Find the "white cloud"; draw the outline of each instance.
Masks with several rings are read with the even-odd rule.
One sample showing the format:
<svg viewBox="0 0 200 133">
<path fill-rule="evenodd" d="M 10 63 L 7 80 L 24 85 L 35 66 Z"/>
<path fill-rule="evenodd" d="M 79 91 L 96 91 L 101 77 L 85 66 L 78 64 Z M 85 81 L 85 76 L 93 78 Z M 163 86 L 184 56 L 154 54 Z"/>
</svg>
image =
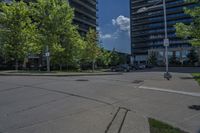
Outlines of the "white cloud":
<svg viewBox="0 0 200 133">
<path fill-rule="evenodd" d="M 99 36 L 101 40 L 113 39 L 117 39 L 118 33 L 117 32 L 111 33 L 107 33 L 105 34 L 100 31 L 102 30 L 99 30 Z"/>
<path fill-rule="evenodd" d="M 97 27 L 96 30 L 99 31 L 100 31 L 100 27 Z"/>
<path fill-rule="evenodd" d="M 121 33 L 123 32 L 127 32 L 130 37 L 130 18 L 126 17 L 122 15 L 121 15 L 119 16 L 115 19 L 112 19 L 112 25 L 116 27 L 117 27 L 116 31 L 112 33 L 107 34 L 103 34 L 100 29 L 101 28 L 98 28 L 100 35 L 100 39 L 104 40 L 109 39 L 118 39 Z"/>
<path fill-rule="evenodd" d="M 108 39 L 112 38 L 112 35 L 110 34 L 106 34 L 104 35 L 100 34 L 100 38 L 103 39 Z"/>
<path fill-rule="evenodd" d="M 130 30 L 130 18 L 126 17 L 122 15 L 118 16 L 116 19 L 112 19 L 112 23 L 113 25 L 118 27 L 119 29 L 123 31 L 127 31 L 129 34 Z"/>
</svg>

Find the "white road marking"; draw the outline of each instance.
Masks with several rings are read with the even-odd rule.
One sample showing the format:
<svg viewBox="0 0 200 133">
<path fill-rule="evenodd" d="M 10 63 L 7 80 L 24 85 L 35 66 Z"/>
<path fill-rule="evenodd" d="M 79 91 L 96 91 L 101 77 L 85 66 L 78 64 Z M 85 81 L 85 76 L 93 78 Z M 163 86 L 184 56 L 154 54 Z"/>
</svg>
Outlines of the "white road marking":
<svg viewBox="0 0 200 133">
<path fill-rule="evenodd" d="M 140 90 L 141 89 L 151 90 L 164 92 L 173 93 L 184 95 L 192 96 L 196 97 L 200 97 L 200 93 L 187 92 L 183 91 L 178 91 L 166 89 L 160 88 L 151 87 L 143 86 L 139 86 Z"/>
</svg>

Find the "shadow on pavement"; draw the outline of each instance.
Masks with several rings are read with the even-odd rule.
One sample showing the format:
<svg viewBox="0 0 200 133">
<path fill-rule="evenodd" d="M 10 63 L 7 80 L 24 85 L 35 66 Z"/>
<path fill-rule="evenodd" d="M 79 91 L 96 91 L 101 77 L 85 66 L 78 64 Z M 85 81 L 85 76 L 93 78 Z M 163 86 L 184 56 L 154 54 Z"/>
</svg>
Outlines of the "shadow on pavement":
<svg viewBox="0 0 200 133">
<path fill-rule="evenodd" d="M 170 67 L 169 70 L 170 72 L 181 73 L 200 73 L 200 67 Z M 148 69 L 140 70 L 132 71 L 135 72 L 165 72 L 165 67 L 156 67 L 154 68 Z"/>
<path fill-rule="evenodd" d="M 193 110 L 200 111 L 200 105 L 191 105 L 193 106 L 189 106 L 188 108 Z"/>
<path fill-rule="evenodd" d="M 185 78 L 185 80 L 189 79 L 193 79 L 198 80 L 200 79 L 200 76 L 196 76 L 192 77 L 179 77 L 184 80 Z"/>
</svg>

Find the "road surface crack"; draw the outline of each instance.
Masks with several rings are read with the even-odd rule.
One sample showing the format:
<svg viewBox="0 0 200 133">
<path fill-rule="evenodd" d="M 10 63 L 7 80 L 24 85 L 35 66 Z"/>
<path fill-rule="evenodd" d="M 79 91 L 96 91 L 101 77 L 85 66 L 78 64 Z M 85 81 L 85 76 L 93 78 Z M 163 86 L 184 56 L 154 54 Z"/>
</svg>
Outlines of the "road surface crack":
<svg viewBox="0 0 200 133">
<path fill-rule="evenodd" d="M 0 90 L 0 93 L 3 92 L 11 91 L 16 89 L 20 89 L 24 87 L 22 85 L 21 87 L 17 87 L 11 88 Z"/>
<path fill-rule="evenodd" d="M 70 93 L 65 91 L 55 90 L 44 88 L 32 86 L 28 86 L 26 87 L 30 87 L 34 88 L 48 91 L 57 93 L 64 94 L 69 96 L 76 97 L 89 100 L 92 101 L 93 101 L 104 104 L 108 105 L 112 105 L 112 104 L 105 101 L 100 100 L 89 97 L 84 96 L 72 93 Z"/>
</svg>

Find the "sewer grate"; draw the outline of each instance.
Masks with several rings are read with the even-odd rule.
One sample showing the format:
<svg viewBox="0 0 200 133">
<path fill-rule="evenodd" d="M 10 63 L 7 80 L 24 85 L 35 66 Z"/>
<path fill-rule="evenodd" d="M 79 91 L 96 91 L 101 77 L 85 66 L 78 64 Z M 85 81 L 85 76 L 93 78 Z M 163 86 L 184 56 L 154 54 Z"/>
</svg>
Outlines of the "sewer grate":
<svg viewBox="0 0 200 133">
<path fill-rule="evenodd" d="M 193 105 L 188 107 L 190 108 L 188 109 L 197 110 L 195 111 L 200 111 L 200 105 Z"/>
<path fill-rule="evenodd" d="M 131 83 L 138 84 L 144 82 L 143 80 L 135 80 Z"/>
<path fill-rule="evenodd" d="M 88 79 L 77 79 L 76 81 L 84 82 L 89 81 Z"/>
</svg>

